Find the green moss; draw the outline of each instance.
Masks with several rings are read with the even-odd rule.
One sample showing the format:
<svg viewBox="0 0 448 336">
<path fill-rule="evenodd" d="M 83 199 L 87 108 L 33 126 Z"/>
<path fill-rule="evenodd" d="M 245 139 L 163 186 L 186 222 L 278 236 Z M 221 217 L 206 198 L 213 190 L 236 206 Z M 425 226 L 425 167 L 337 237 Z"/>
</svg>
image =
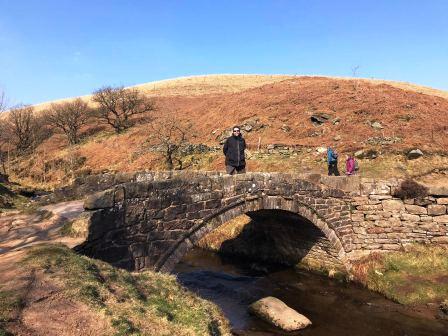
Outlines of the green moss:
<svg viewBox="0 0 448 336">
<path fill-rule="evenodd" d="M 13 336 L 13 334 L 7 331 L 0 325 L 0 336 Z"/>
<path fill-rule="evenodd" d="M 416 245 L 409 248 L 405 251 L 389 253 L 376 258 L 374 261 L 368 259 L 364 262 L 368 269 L 367 273 L 366 284 L 369 288 L 382 293 L 386 296 L 398 302 L 405 304 L 422 304 L 432 302 L 442 302 L 448 295 L 448 283 L 447 279 L 448 269 L 448 250 L 440 246 L 434 246 Z"/>
<path fill-rule="evenodd" d="M 177 284 L 174 277 L 153 272 L 131 273 L 113 267 L 106 263 L 78 255 L 63 245 L 43 245 L 31 249 L 23 262 L 36 268 L 45 269 L 46 273 L 63 281 L 66 285 L 65 293 L 74 299 L 80 300 L 97 311 L 109 317 L 112 325 L 117 335 L 136 335 L 144 333 L 145 327 L 161 324 L 168 334 L 183 334 L 179 330 L 189 331 L 199 335 L 210 335 L 210 330 L 218 329 L 220 333 L 228 332 L 227 325 L 216 307 L 188 292 Z M 211 325 L 219 326 L 211 328 Z"/>
<path fill-rule="evenodd" d="M 0 291 L 0 322 L 6 322 L 12 319 L 15 313 L 21 306 L 21 300 L 20 296 L 16 293 L 12 291 Z"/>
<path fill-rule="evenodd" d="M 135 327 L 131 321 L 125 317 L 121 316 L 116 317 L 118 318 L 113 318 L 112 321 L 112 325 L 115 329 L 116 331 L 115 336 L 139 335 L 139 329 Z"/>
</svg>

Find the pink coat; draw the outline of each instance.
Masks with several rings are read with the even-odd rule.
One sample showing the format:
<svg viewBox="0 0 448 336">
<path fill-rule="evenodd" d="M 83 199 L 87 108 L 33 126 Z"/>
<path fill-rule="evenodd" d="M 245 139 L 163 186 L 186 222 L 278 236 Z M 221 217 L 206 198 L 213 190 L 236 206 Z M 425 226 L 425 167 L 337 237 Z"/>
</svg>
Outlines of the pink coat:
<svg viewBox="0 0 448 336">
<path fill-rule="evenodd" d="M 353 174 L 355 170 L 355 161 L 353 157 L 349 157 L 346 161 L 346 174 L 349 175 Z"/>
</svg>

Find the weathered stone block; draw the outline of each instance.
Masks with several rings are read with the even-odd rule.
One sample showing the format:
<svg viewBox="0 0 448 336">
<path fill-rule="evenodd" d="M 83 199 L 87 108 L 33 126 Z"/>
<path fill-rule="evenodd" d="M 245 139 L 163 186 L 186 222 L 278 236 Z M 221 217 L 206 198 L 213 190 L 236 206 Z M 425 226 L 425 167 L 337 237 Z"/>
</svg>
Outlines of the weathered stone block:
<svg viewBox="0 0 448 336">
<path fill-rule="evenodd" d="M 416 205 L 410 205 L 406 204 L 405 207 L 408 213 L 413 214 L 419 215 L 423 214 L 427 214 L 428 213 L 426 208 Z"/>
<path fill-rule="evenodd" d="M 84 202 L 84 208 L 87 210 L 93 210 L 105 208 L 109 208 L 114 206 L 114 190 L 109 189 L 105 191 L 96 193 L 87 197 L 85 201 Z"/>
<path fill-rule="evenodd" d="M 123 203 L 125 200 L 125 191 L 124 187 L 116 187 L 116 188 L 114 192 L 114 203 Z"/>
<path fill-rule="evenodd" d="M 399 250 L 401 247 L 401 245 L 399 244 L 383 244 L 382 247 L 384 250 Z"/>
<path fill-rule="evenodd" d="M 365 219 L 371 221 L 380 220 L 382 217 L 378 215 L 370 214 L 369 214 L 365 216 Z"/>
<path fill-rule="evenodd" d="M 432 242 L 440 244 L 448 244 L 448 236 L 438 236 L 440 237 L 435 237 L 431 239 L 432 241 Z"/>
<path fill-rule="evenodd" d="M 366 231 L 367 233 L 372 234 L 376 234 L 383 233 L 385 232 L 384 228 L 380 227 L 371 227 L 373 228 L 368 228 Z"/>
<path fill-rule="evenodd" d="M 145 256 L 147 249 L 147 244 L 133 244 L 130 246 L 130 250 L 134 258 Z"/>
<path fill-rule="evenodd" d="M 436 199 L 437 203 L 437 204 L 448 205 L 448 198 L 438 198 Z"/>
<path fill-rule="evenodd" d="M 414 203 L 417 205 L 422 206 L 426 206 L 433 203 L 432 202 L 432 201 L 427 198 L 422 198 L 424 199 L 415 199 Z"/>
<path fill-rule="evenodd" d="M 434 217 L 434 221 L 438 223 L 443 223 L 448 224 L 448 215 L 444 215 L 440 216 L 436 216 Z"/>
<path fill-rule="evenodd" d="M 393 227 L 402 225 L 401 220 L 397 218 L 390 218 L 388 219 L 380 220 L 375 222 L 375 225 L 381 227 Z"/>
<path fill-rule="evenodd" d="M 392 217 L 393 213 L 388 211 L 378 211 L 377 214 L 383 218 L 388 218 Z"/>
<path fill-rule="evenodd" d="M 370 205 L 367 204 L 363 205 L 357 206 L 357 209 L 360 211 L 369 211 L 382 210 L 382 205 L 380 204 L 374 205 Z"/>
<path fill-rule="evenodd" d="M 355 222 L 360 222 L 364 220 L 364 214 L 362 213 L 353 213 L 355 214 L 351 214 L 351 220 Z"/>
<path fill-rule="evenodd" d="M 385 212 L 386 211 L 395 212 L 399 212 L 404 211 L 405 208 L 403 203 L 401 200 L 389 199 L 391 200 L 386 200 L 382 201 L 382 206 Z"/>
<path fill-rule="evenodd" d="M 372 194 L 374 195 L 369 195 L 369 199 L 371 200 L 378 201 L 390 199 L 394 198 L 390 195 L 376 195 Z"/>
<path fill-rule="evenodd" d="M 429 231 L 434 232 L 440 231 L 441 226 L 436 223 L 432 222 L 430 223 L 428 223 L 419 225 L 419 228 L 425 230 Z"/>
<path fill-rule="evenodd" d="M 447 209 L 445 205 L 437 204 L 430 204 L 432 205 L 428 205 L 428 215 L 443 215 L 446 213 L 446 209 Z"/>
<path fill-rule="evenodd" d="M 420 220 L 420 216 L 418 215 L 416 215 L 404 213 L 402 214 L 401 215 L 401 219 L 405 221 L 413 221 L 415 222 Z"/>
<path fill-rule="evenodd" d="M 205 209 L 212 209 L 219 208 L 221 205 L 221 200 L 219 199 L 215 200 L 210 200 L 205 202 Z"/>
<path fill-rule="evenodd" d="M 354 233 L 361 235 L 366 234 L 367 232 L 365 228 L 361 227 L 354 227 L 353 229 Z"/>
<path fill-rule="evenodd" d="M 429 188 L 429 193 L 430 195 L 439 196 L 448 196 L 448 186 L 435 186 Z"/>
</svg>

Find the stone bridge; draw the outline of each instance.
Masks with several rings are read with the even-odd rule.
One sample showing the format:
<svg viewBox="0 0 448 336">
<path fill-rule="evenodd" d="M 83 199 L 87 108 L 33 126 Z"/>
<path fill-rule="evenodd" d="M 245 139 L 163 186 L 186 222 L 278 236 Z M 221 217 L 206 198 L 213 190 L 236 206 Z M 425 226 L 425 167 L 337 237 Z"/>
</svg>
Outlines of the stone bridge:
<svg viewBox="0 0 448 336">
<path fill-rule="evenodd" d="M 296 175 L 277 173 L 250 173 L 232 176 L 211 172 L 168 172 L 162 173 L 137 173 L 106 190 L 90 196 L 85 202 L 85 208 L 91 212 L 88 237 L 77 249 L 89 256 L 107 261 L 119 267 L 136 270 L 147 268 L 168 272 L 181 260 L 185 253 L 206 235 L 230 220 L 242 214 L 247 214 L 256 221 L 263 217 L 289 214 L 293 225 L 286 231 L 282 229 L 282 223 L 278 223 L 266 236 L 275 240 L 276 231 L 283 234 L 275 244 L 286 245 L 282 250 L 291 257 L 302 258 L 308 253 L 349 270 L 353 261 L 366 254 L 376 251 L 387 251 L 400 249 L 404 244 L 415 242 L 432 243 L 448 243 L 448 220 L 447 209 L 448 199 L 443 192 L 436 193 L 423 199 L 403 201 L 392 196 L 401 182 L 395 179 L 384 181 L 353 177 L 329 177 L 316 174 Z M 269 230 L 270 225 L 263 225 Z"/>
</svg>

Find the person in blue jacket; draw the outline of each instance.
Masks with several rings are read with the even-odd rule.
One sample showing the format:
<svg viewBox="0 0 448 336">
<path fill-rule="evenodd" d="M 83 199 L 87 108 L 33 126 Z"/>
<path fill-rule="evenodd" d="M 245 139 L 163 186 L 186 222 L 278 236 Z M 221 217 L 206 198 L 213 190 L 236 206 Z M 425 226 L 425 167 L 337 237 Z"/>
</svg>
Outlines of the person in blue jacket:
<svg viewBox="0 0 448 336">
<path fill-rule="evenodd" d="M 337 153 L 330 147 L 328 147 L 327 152 L 328 173 L 329 176 L 333 175 L 338 176 L 340 175 L 337 165 L 338 163 L 337 161 L 338 157 Z"/>
</svg>

